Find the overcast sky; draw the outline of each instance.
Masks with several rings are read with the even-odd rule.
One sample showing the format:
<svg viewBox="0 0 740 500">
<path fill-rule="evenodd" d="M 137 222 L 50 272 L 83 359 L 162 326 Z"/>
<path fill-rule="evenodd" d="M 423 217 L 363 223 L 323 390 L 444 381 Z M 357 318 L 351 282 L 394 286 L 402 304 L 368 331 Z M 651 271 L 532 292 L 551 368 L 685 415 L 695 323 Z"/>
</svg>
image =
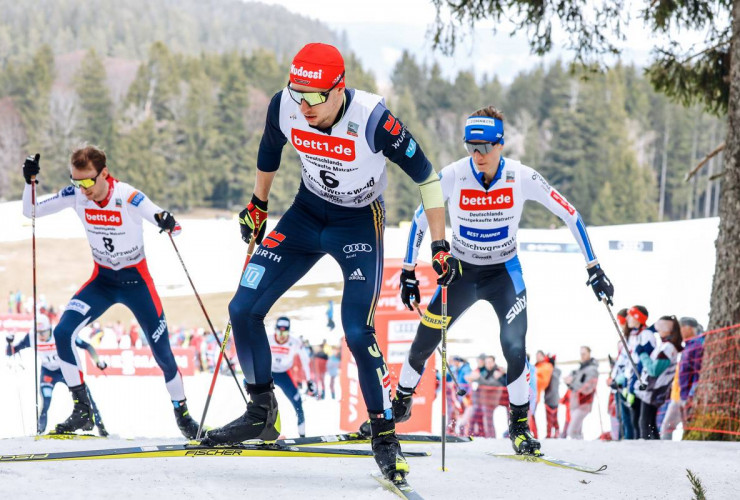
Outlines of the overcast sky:
<svg viewBox="0 0 740 500">
<path fill-rule="evenodd" d="M 503 26 L 495 36 L 491 33 L 492 22 L 481 24 L 452 59 L 431 51 L 431 43 L 426 34 L 427 29 L 434 20 L 435 10 L 430 0 L 401 0 L 345 1 L 339 2 L 331 0 L 259 0 L 265 3 L 281 5 L 296 13 L 320 20 L 339 32 L 344 31 L 352 48 L 361 59 L 365 67 L 371 69 L 382 86 L 388 81 L 390 72 L 404 50 L 410 51 L 420 61 L 436 59 L 442 66 L 445 74 L 449 76 L 462 69 L 474 69 L 477 78 L 481 78 L 484 73 L 497 75 L 502 82 L 508 84 L 520 71 L 525 70 L 543 60 L 530 54 L 526 38 L 523 34 L 509 38 L 510 27 Z M 634 19 L 630 24 L 626 40 L 623 45 L 623 60 L 644 66 L 649 60 L 650 51 L 655 44 L 655 39 L 649 36 L 637 14 L 645 2 L 636 0 L 632 9 Z M 569 54 L 556 49 L 544 60 L 548 62 L 560 58 L 570 60 Z M 565 38 L 556 28 L 554 32 L 555 46 Z"/>
</svg>

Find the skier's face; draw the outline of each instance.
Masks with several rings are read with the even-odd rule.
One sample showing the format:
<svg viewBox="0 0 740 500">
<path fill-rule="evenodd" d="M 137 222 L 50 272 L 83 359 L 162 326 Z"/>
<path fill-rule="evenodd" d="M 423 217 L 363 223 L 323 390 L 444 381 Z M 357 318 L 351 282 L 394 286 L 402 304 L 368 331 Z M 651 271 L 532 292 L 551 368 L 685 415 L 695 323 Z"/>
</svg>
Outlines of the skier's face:
<svg viewBox="0 0 740 500">
<path fill-rule="evenodd" d="M 289 330 L 284 329 L 276 328 L 275 333 L 275 337 L 276 341 L 280 344 L 283 344 L 287 342 L 289 338 Z"/>
<path fill-rule="evenodd" d="M 476 149 L 471 155 L 472 159 L 479 171 L 483 172 L 492 176 L 498 167 L 503 148 L 503 145 L 499 143 L 491 145 L 492 144 L 485 141 L 468 141 L 468 143 L 472 145 L 479 144 L 486 144 L 490 145 L 486 154 L 481 153 L 480 149 Z"/>
<path fill-rule="evenodd" d="M 107 166 L 98 173 L 90 162 L 84 169 L 71 168 L 71 174 L 72 182 L 78 187 L 88 200 L 101 201 L 106 198 L 108 191 L 108 185 L 106 181 L 108 174 Z M 81 186 L 80 181 L 83 181 L 83 184 L 88 185 L 88 187 Z"/>
<path fill-rule="evenodd" d="M 317 128 L 328 128 L 333 124 L 336 117 L 339 112 L 343 102 L 344 87 L 336 87 L 330 90 L 304 86 L 291 83 L 290 88 L 298 92 L 319 92 L 327 94 L 326 101 L 315 105 L 311 106 L 305 100 L 301 100 L 300 107 L 300 111 L 310 126 Z"/>
</svg>

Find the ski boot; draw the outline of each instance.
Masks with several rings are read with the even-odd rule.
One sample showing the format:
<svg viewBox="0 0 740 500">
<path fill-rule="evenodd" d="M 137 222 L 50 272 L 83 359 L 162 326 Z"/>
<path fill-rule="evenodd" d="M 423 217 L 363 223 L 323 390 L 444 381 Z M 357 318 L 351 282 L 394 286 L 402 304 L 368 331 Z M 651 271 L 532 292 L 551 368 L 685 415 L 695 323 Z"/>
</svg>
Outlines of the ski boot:
<svg viewBox="0 0 740 500">
<path fill-rule="evenodd" d="M 392 409 L 395 422 L 400 423 L 407 421 L 411 416 L 411 410 L 413 402 L 414 389 L 406 389 L 399 385 L 396 390 L 395 396 L 392 401 Z M 370 420 L 367 420 L 360 426 L 359 433 L 364 436 L 369 437 L 372 435 L 371 431 Z"/>
<path fill-rule="evenodd" d="M 279 437 L 281 426 L 278 405 L 274 395 L 272 383 L 266 392 L 255 393 L 254 389 L 250 386 L 250 396 L 251 400 L 248 404 L 246 413 L 223 427 L 209 430 L 201 444 L 208 446 L 235 444 L 250 440 L 274 441 Z"/>
<path fill-rule="evenodd" d="M 55 429 L 55 433 L 71 433 L 79 429 L 85 431 L 89 431 L 93 429 L 95 424 L 92 414 L 86 386 L 84 383 L 77 386 L 69 387 L 71 393 L 73 398 L 74 405 L 72 413 L 65 421 L 57 425 Z"/>
<path fill-rule="evenodd" d="M 389 418 L 387 420 L 383 414 L 375 415 L 371 415 L 369 420 L 372 434 L 372 439 L 371 444 L 375 459 L 384 477 L 392 481 L 402 480 L 409 472 L 409 466 L 401 450 L 400 444 L 395 431 L 395 422 L 389 409 L 386 413 Z"/>
<path fill-rule="evenodd" d="M 511 439 L 513 448 L 516 454 L 540 455 L 540 442 L 534 438 L 530 430 L 528 418 L 529 403 L 522 405 L 518 405 L 510 404 L 509 417 L 509 438 Z"/>
<path fill-rule="evenodd" d="M 191 416 L 187 407 L 186 400 L 179 401 L 173 401 L 174 411 L 178 427 L 183 435 L 185 437 L 191 440 L 196 439 L 199 425 Z"/>
</svg>

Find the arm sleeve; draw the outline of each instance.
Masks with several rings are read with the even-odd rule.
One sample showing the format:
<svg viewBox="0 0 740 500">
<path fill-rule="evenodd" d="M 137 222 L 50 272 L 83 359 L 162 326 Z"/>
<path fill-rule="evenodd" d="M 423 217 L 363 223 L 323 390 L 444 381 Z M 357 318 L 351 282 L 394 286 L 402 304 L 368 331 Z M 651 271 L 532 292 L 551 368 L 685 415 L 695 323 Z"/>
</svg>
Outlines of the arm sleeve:
<svg viewBox="0 0 740 500">
<path fill-rule="evenodd" d="M 657 377 L 662 373 L 670 366 L 671 362 L 662 351 L 657 359 L 653 359 L 645 353 L 640 354 L 640 360 L 643 366 L 643 368 L 650 377 Z"/>
<path fill-rule="evenodd" d="M 128 202 L 133 210 L 133 212 L 138 214 L 143 219 L 154 225 L 158 225 L 154 215 L 163 211 L 163 209 L 157 205 L 142 192 L 135 190 L 134 189 L 128 199 Z"/>
<path fill-rule="evenodd" d="M 409 233 L 404 260 L 404 264 L 415 265 L 418 257 L 418 253 L 424 238 L 425 233 L 428 228 L 428 223 L 423 204 L 416 209 L 413 217 Z M 447 166 L 439 174 L 440 183 L 442 190 L 443 201 L 449 199 L 454 186 L 454 174 L 452 166 Z"/>
<path fill-rule="evenodd" d="M 585 224 L 580 215 L 572 205 L 538 173 L 534 169 L 525 166 L 523 178 L 523 192 L 525 199 L 536 201 L 545 207 L 552 213 L 560 218 L 568 227 L 576 240 L 587 263 L 592 263 L 597 260 L 587 233 Z"/>
<path fill-rule="evenodd" d="M 310 360 L 305 348 L 300 344 L 297 350 L 298 355 L 302 365 L 306 380 L 311 380 L 310 365 Z"/>
<path fill-rule="evenodd" d="M 100 360 L 95 349 L 91 344 L 85 341 L 78 337 L 76 337 L 75 342 L 77 346 L 86 350 L 94 361 L 96 363 Z"/>
<path fill-rule="evenodd" d="M 37 197 L 36 216 L 41 217 L 55 213 L 69 207 L 74 207 L 75 201 L 75 196 L 74 187 L 70 185 L 62 189 L 54 195 L 44 197 L 42 200 Z M 22 198 L 23 212 L 24 216 L 30 218 L 32 211 L 32 190 L 30 184 L 25 184 Z"/>
<path fill-rule="evenodd" d="M 397 165 L 419 185 L 428 180 L 434 169 L 419 145 L 412 136 L 410 132 L 401 121 L 392 114 L 383 104 L 379 103 L 371 114 L 366 130 L 366 137 L 371 150 L 375 152 L 382 152 L 384 156 Z"/>
<path fill-rule="evenodd" d="M 12 355 L 15 352 L 17 352 L 23 349 L 31 347 L 30 338 L 30 334 L 28 334 L 18 343 L 11 347 L 11 344 L 7 345 L 6 352 L 8 356 Z"/>
<path fill-rule="evenodd" d="M 260 171 L 271 172 L 278 170 L 280 163 L 283 148 L 287 142 L 287 139 L 281 130 L 279 124 L 280 103 L 282 96 L 282 90 L 274 95 L 268 107 L 265 126 L 262 138 L 259 147 L 257 161 L 257 166 Z"/>
</svg>

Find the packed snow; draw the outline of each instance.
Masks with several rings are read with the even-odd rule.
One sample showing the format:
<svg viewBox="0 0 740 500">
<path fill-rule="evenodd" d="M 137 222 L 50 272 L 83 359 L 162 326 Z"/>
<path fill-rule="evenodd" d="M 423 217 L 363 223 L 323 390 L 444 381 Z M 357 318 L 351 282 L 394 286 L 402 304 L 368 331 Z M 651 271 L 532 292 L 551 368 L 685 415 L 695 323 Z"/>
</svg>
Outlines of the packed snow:
<svg viewBox="0 0 740 500">
<path fill-rule="evenodd" d="M 605 385 L 606 361 L 601 362 L 598 402 L 584 424 L 585 441 L 543 440 L 543 450 L 557 457 L 589 465 L 609 464 L 606 472 L 594 475 L 486 456 L 485 451 L 509 452 L 509 440 L 481 440 L 447 446 L 449 472 L 441 472 L 439 445 L 412 446 L 407 449 L 433 451 L 433 457 L 411 459 L 410 481 L 425 498 L 510 498 L 521 495 L 554 498 L 687 498 L 692 493 L 684 470 L 689 467 L 705 484 L 709 498 L 733 498 L 738 476 L 738 443 L 666 442 L 602 442 L 594 440 L 609 426 Z M 372 459 L 173 458 L 45 463 L 0 463 L 0 490 L 5 498 L 67 498 L 77 496 L 103 496 L 107 498 L 248 495 L 252 498 L 394 498 L 368 476 L 377 469 Z M 706 326 L 714 264 L 718 219 L 589 228 L 589 234 L 600 262 L 615 286 L 615 309 L 636 304 L 645 304 L 653 318 L 666 314 L 693 316 Z M 80 441 L 33 440 L 34 424 L 34 381 L 32 351 L 27 351 L 0 364 L 0 455 L 182 442 L 163 381 L 157 377 L 89 377 L 87 381 L 113 439 Z M 528 349 L 557 353 L 564 374 L 574 367 L 580 345 L 589 345 L 599 360 L 616 353 L 617 337 L 606 311 L 585 285 L 584 261 L 566 228 L 547 230 L 519 230 L 520 257 L 528 292 Z M 176 241 L 200 294 L 231 291 L 245 255 L 235 220 L 197 220 L 182 218 L 183 231 Z M 473 357 L 482 352 L 492 353 L 503 363 L 493 309 L 486 304 L 476 304 L 450 331 L 450 353 Z M 167 238 L 159 237 L 155 228 L 145 225 L 148 262 L 161 296 L 192 293 Z M 227 422 L 244 412 L 244 403 L 231 376 L 223 375 L 218 380 L 206 423 L 213 427 Z M 294 331 L 316 343 L 327 337 L 333 344 L 341 334 L 340 314 L 335 314 L 336 330 L 326 331 L 325 303 L 293 311 Z M 338 401 L 306 399 L 307 435 L 338 433 L 339 409 Z M 37 223 L 38 245 L 46 238 L 84 238 L 82 227 L 73 211 L 66 211 Z M 20 202 L 0 203 L 0 242 L 30 239 L 30 224 L 20 216 Z M 326 257 L 299 284 L 326 284 L 325 295 L 341 287 L 341 269 Z M 185 378 L 190 411 L 199 420 L 210 381 L 208 373 Z M 72 409 L 67 389 L 58 384 L 49 415 L 49 428 L 66 417 Z M 406 228 L 389 228 L 386 232 L 386 258 L 401 258 L 406 240 Z M 287 399 L 278 391 L 284 435 L 296 436 L 296 418 Z M 497 430 L 504 430 L 506 415 L 501 407 L 494 413 Z M 439 429 L 438 398 L 433 429 Z M 545 418 L 540 408 L 537 419 L 544 430 Z M 428 249 L 420 257 L 429 260 Z"/>
</svg>

